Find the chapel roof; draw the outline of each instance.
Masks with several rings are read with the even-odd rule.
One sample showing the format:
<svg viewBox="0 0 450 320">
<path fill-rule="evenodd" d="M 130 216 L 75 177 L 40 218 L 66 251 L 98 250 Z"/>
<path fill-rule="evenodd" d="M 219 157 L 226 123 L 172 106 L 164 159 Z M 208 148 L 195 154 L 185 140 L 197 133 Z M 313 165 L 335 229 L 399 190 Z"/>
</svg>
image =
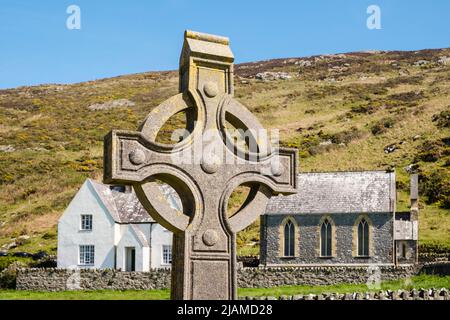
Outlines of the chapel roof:
<svg viewBox="0 0 450 320">
<path fill-rule="evenodd" d="M 269 202 L 266 208 L 265 214 L 301 214 L 351 213 L 394 212 L 396 192 L 395 183 L 395 172 L 377 171 L 353 171 L 349 172 L 318 172 L 302 173 L 298 174 L 298 193 L 286 196 L 281 195 L 272 197 Z"/>
<path fill-rule="evenodd" d="M 130 192 L 121 192 L 116 190 L 112 190 L 110 185 L 105 184 L 89 179 L 88 179 L 92 186 L 107 209 L 113 218 L 118 223 L 126 224 L 141 223 L 151 223 L 155 221 L 148 213 L 141 204 L 133 190 Z M 181 210 L 182 207 L 181 202 L 176 192 L 172 188 L 167 185 L 161 185 L 160 187 L 171 207 L 177 210 Z"/>
</svg>

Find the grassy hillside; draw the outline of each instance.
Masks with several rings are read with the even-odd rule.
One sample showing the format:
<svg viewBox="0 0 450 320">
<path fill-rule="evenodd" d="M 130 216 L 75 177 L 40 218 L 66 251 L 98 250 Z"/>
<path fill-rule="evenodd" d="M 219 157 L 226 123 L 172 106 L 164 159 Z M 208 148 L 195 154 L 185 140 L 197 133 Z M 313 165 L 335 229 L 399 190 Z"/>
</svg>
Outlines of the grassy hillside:
<svg viewBox="0 0 450 320">
<path fill-rule="evenodd" d="M 450 49 L 411 52 L 383 52 L 359 53 L 274 60 L 237 65 L 235 71 L 236 98 L 248 106 L 265 127 L 279 129 L 283 145 L 299 148 L 301 171 L 316 171 L 366 169 L 397 169 L 399 195 L 398 210 L 408 210 L 408 175 L 404 168 L 412 163 L 420 173 L 422 190 L 420 235 L 421 243 L 450 243 L 450 176 L 448 168 L 450 161 L 450 131 L 449 127 L 450 101 L 450 60 Z M 18 246 L 12 250 L 55 250 L 57 220 L 72 197 L 87 177 L 101 179 L 102 165 L 103 136 L 111 129 L 135 129 L 151 109 L 178 91 L 178 72 L 152 72 L 69 85 L 47 85 L 0 90 L 0 247 L 15 241 Z M 241 253 L 256 253 L 258 244 L 257 223 L 240 234 L 238 241 Z M 283 72 L 289 74 L 289 79 L 261 80 L 256 75 L 262 72 Z M 123 99 L 127 99 L 122 107 L 103 109 L 97 105 Z"/>
</svg>

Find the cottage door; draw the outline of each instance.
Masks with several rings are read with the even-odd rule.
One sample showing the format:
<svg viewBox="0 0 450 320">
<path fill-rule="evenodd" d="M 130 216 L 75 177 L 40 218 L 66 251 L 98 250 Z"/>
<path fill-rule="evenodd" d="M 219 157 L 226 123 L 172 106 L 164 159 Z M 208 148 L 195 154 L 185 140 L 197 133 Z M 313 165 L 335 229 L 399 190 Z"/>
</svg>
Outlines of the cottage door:
<svg viewBox="0 0 450 320">
<path fill-rule="evenodd" d="M 127 247 L 126 250 L 126 271 L 135 271 L 135 248 L 133 247 Z"/>
</svg>

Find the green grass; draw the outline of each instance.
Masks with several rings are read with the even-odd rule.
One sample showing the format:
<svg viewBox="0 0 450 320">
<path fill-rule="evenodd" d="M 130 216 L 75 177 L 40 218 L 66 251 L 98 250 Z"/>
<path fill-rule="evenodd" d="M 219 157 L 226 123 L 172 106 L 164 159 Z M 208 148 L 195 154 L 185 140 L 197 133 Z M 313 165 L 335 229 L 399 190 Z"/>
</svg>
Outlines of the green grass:
<svg viewBox="0 0 450 320">
<path fill-rule="evenodd" d="M 116 291 L 110 290 L 88 291 L 73 291 L 51 292 L 38 292 L 26 291 L 4 290 L 0 292 L 0 300 L 167 300 L 170 296 L 170 290 L 158 290 L 140 291 L 136 290 Z"/>
<path fill-rule="evenodd" d="M 448 209 L 441 209 L 434 205 L 428 205 L 426 211 L 419 212 L 419 242 L 422 244 L 438 244 L 445 245 L 450 248 L 450 214 Z"/>
<path fill-rule="evenodd" d="M 384 290 L 393 290 L 419 288 L 450 288 L 450 276 L 419 275 L 405 280 L 391 281 L 382 283 L 380 288 L 369 288 L 364 284 L 344 284 L 328 286 L 287 286 L 268 288 L 238 288 L 238 296 L 242 297 L 247 296 L 273 296 L 303 294 L 338 293 L 364 292 Z M 107 290 L 97 291 L 73 291 L 51 292 L 38 292 L 7 290 L 2 290 L 0 293 L 0 300 L 165 300 L 170 298 L 170 290 L 160 290 L 138 291 L 134 290 L 118 291 Z"/>
</svg>

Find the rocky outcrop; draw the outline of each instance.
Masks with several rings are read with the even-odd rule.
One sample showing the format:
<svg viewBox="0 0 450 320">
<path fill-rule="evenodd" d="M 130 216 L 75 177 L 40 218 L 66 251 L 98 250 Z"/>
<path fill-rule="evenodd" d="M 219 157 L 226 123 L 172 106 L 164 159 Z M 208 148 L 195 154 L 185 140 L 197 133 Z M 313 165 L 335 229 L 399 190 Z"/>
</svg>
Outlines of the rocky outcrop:
<svg viewBox="0 0 450 320">
<path fill-rule="evenodd" d="M 127 99 L 117 99 L 119 100 L 114 100 L 103 103 L 91 104 L 93 105 L 88 106 L 88 109 L 95 111 L 98 110 L 107 110 L 122 107 L 131 107 L 135 105 L 135 103 Z"/>
<path fill-rule="evenodd" d="M 261 73 L 256 74 L 255 78 L 264 81 L 281 80 L 285 80 L 293 78 L 287 73 L 285 72 L 263 72 Z"/>
<path fill-rule="evenodd" d="M 4 152 L 6 153 L 10 152 L 14 152 L 15 150 L 14 146 L 10 145 L 0 145 L 0 152 Z"/>
</svg>

